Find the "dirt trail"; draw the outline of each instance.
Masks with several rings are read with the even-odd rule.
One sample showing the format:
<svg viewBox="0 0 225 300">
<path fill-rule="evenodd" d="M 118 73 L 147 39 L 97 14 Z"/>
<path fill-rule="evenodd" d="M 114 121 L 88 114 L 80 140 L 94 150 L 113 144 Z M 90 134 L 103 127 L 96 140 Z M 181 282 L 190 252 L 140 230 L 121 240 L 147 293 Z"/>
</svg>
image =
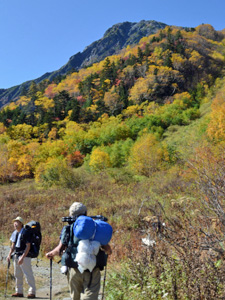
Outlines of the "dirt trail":
<svg viewBox="0 0 225 300">
<path fill-rule="evenodd" d="M 35 275 L 36 273 L 37 283 L 37 290 L 36 295 L 38 299 L 49 299 L 50 297 L 50 265 L 49 261 L 43 260 L 38 261 L 38 266 L 36 266 L 36 261 L 34 258 L 33 263 L 33 271 Z M 66 276 L 60 273 L 60 264 L 58 264 L 54 261 L 53 260 L 52 269 L 52 300 L 70 300 L 68 286 Z"/>
<path fill-rule="evenodd" d="M 32 266 L 35 277 L 37 289 L 36 294 L 36 299 L 42 300 L 50 298 L 50 264 L 48 260 L 38 259 L 32 259 Z M 60 273 L 60 264 L 53 260 L 52 269 L 52 300 L 69 300 L 70 298 L 69 293 L 66 276 Z M 9 247 L 5 246 L 0 246 L 0 255 L 2 264 L 6 264 L 6 258 L 9 251 Z M 7 299 L 26 299 L 27 292 L 28 286 L 24 281 L 24 298 L 11 298 L 11 293 L 7 292 Z M 13 267 L 11 261 L 10 272 L 13 275 Z M 5 299 L 4 295 L 0 297 L 1 300 Z"/>
</svg>

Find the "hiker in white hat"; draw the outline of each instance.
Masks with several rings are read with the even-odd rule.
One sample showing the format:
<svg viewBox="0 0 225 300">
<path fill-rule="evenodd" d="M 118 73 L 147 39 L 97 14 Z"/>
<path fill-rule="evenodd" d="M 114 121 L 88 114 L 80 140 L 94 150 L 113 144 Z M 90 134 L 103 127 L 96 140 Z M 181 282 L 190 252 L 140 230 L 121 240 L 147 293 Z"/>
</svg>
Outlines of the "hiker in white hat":
<svg viewBox="0 0 225 300">
<path fill-rule="evenodd" d="M 36 290 L 34 277 L 31 264 L 31 257 L 29 257 L 29 254 L 31 238 L 27 230 L 24 229 L 24 222 L 22 217 L 18 216 L 13 221 L 15 230 L 12 234 L 10 240 L 12 244 L 6 261 L 10 262 L 11 257 L 13 257 L 14 265 L 14 274 L 16 281 L 15 293 L 11 297 L 23 297 L 23 275 L 25 275 L 26 280 L 29 286 L 29 289 L 27 298 L 35 298 L 35 294 Z"/>
</svg>

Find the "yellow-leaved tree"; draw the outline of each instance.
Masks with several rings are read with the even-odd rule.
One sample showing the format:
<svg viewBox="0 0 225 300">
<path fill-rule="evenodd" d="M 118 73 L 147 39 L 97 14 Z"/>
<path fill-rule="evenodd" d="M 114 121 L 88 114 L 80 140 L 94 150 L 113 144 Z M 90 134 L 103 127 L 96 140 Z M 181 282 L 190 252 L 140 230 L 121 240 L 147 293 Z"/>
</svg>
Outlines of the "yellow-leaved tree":
<svg viewBox="0 0 225 300">
<path fill-rule="evenodd" d="M 33 134 L 33 127 L 31 125 L 25 124 L 17 124 L 19 125 L 14 125 L 10 127 L 7 131 L 7 132 L 11 139 L 18 140 L 30 140 L 32 138 Z"/>
<path fill-rule="evenodd" d="M 207 133 L 210 139 L 215 141 L 218 142 L 222 141 L 221 142 L 225 140 L 225 100 L 224 96 L 225 92 L 225 85 L 217 94 L 213 101 L 212 105 L 212 109 L 210 121 L 207 129 Z"/>
<path fill-rule="evenodd" d="M 6 145 L 2 144 L 0 144 L 0 182 L 3 183 L 10 181 L 11 181 L 14 179 L 16 168 L 16 164 L 11 164 L 9 161 L 9 153 Z"/>
<path fill-rule="evenodd" d="M 114 86 L 113 86 L 110 91 L 105 93 L 103 101 L 104 101 L 106 106 L 108 107 L 111 114 L 114 115 L 115 112 L 119 109 L 121 109 L 123 104 L 122 103 L 120 100 L 120 97 L 116 90 Z"/>
<path fill-rule="evenodd" d="M 48 97 L 44 96 L 43 96 L 41 92 L 38 92 L 37 95 L 37 99 L 35 101 L 35 105 L 40 107 L 46 112 L 50 109 L 54 107 L 55 104 L 54 103 L 53 99 L 49 99 Z"/>
<path fill-rule="evenodd" d="M 150 133 L 147 133 L 142 136 L 136 141 L 131 149 L 131 151 L 129 159 L 129 164 L 134 173 L 142 175 L 149 177 L 153 172 L 157 171 L 164 156 L 164 152 L 160 144 L 156 139 L 154 135 Z"/>
<path fill-rule="evenodd" d="M 79 173 L 75 174 L 72 168 L 68 166 L 66 160 L 62 157 L 49 157 L 47 161 L 44 163 L 40 163 L 37 168 L 35 174 L 35 181 L 39 184 L 46 187 L 52 186 L 54 185 L 62 187 L 71 188 L 74 190 L 81 182 L 80 174 Z"/>
<path fill-rule="evenodd" d="M 22 154 L 24 155 L 20 156 L 17 162 L 17 170 L 18 172 L 20 177 L 31 177 L 32 175 L 32 170 L 31 166 L 32 164 L 32 159 L 31 155 L 27 154 Z"/>
<path fill-rule="evenodd" d="M 2 133 L 3 135 L 5 131 L 6 133 L 6 128 L 2 122 L 0 122 L 0 136 Z"/>
<path fill-rule="evenodd" d="M 109 154 L 103 151 L 99 148 L 97 148 L 93 150 L 91 154 L 90 159 L 89 165 L 92 170 L 96 172 L 100 171 L 111 166 L 111 164 Z"/>
<path fill-rule="evenodd" d="M 39 160 L 38 155 L 40 146 L 38 142 L 31 142 L 27 144 L 22 143 L 24 142 L 18 141 L 10 140 L 7 145 L 7 154 L 6 151 L 4 156 L 8 155 L 7 156 L 7 161 L 6 158 L 1 162 L 5 161 L 4 165 L 7 170 L 8 173 L 8 169 L 11 175 L 7 174 L 9 175 L 6 176 L 12 178 L 13 177 L 17 178 L 32 177 L 36 166 Z"/>
</svg>

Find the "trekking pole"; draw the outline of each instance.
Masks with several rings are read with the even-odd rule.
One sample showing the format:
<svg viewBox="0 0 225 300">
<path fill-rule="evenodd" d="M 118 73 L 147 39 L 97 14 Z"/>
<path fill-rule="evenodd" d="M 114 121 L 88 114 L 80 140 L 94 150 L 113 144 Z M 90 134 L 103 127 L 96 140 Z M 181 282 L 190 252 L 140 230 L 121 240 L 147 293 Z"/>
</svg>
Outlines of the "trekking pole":
<svg viewBox="0 0 225 300">
<path fill-rule="evenodd" d="M 8 278 L 10 265 L 10 259 L 8 262 L 7 272 L 6 279 L 5 295 L 4 295 L 6 299 L 7 289 Z"/>
<path fill-rule="evenodd" d="M 52 300 L 52 257 L 50 260 L 50 300 Z"/>
<path fill-rule="evenodd" d="M 107 262 L 105 268 L 103 283 L 102 294 L 102 299 L 100 300 L 104 300 L 104 292 L 106 279 L 107 269 Z"/>
</svg>

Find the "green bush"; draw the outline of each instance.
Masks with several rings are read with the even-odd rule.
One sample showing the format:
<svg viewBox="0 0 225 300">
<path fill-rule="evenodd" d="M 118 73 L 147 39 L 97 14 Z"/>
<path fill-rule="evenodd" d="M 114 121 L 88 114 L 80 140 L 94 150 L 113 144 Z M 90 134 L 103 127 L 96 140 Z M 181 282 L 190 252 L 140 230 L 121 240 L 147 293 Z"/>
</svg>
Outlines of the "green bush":
<svg viewBox="0 0 225 300">
<path fill-rule="evenodd" d="M 72 189 L 76 188 L 83 182 L 83 178 L 81 173 L 77 170 L 79 169 L 74 169 L 68 166 L 65 160 L 60 158 L 55 158 L 47 162 L 43 167 L 43 164 L 39 166 L 38 170 L 36 174 L 36 181 L 41 185 L 45 187 L 58 186 L 65 188 L 69 188 Z"/>
<path fill-rule="evenodd" d="M 104 150 L 109 154 L 112 167 L 116 167 L 117 168 L 121 167 L 125 165 L 129 156 L 131 147 L 132 147 L 134 142 L 129 138 L 124 141 L 123 140 L 119 141 L 117 141 L 113 144 L 109 146 L 104 147 Z"/>
<path fill-rule="evenodd" d="M 137 261 L 135 258 L 133 261 L 129 260 L 121 266 L 123 267 L 118 271 L 111 272 L 108 276 L 106 287 L 106 293 L 107 299 L 136 300 L 156 300 L 165 299 L 169 300 L 178 299 L 189 299 L 182 294 L 182 298 L 174 298 L 174 289 L 179 280 L 179 282 L 183 280 L 179 264 L 173 264 L 173 267 L 163 259 L 156 264 L 151 262 L 149 256 L 143 257 Z"/>
</svg>

